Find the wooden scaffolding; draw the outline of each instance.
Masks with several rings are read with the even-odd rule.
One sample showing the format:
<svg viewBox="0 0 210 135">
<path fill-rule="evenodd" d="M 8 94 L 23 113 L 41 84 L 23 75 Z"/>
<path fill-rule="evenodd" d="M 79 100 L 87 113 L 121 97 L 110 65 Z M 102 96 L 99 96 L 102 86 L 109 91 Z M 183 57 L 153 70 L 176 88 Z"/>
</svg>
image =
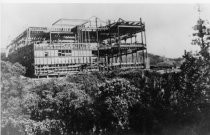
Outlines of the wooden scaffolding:
<svg viewBox="0 0 210 135">
<path fill-rule="evenodd" d="M 106 22 L 96 17 L 92 17 L 86 20 L 78 19 L 60 19 L 52 24 L 52 27 L 30 27 L 17 37 L 12 42 L 8 47 L 9 53 L 9 57 L 12 62 L 19 62 L 28 68 L 27 76 L 33 76 L 37 77 L 46 76 L 56 76 L 65 75 L 69 73 L 78 72 L 84 69 L 88 69 L 88 71 L 97 70 L 111 70 L 119 68 L 146 68 L 147 51 L 146 42 L 145 25 L 141 19 L 138 21 L 126 21 L 120 18 L 115 22 L 110 21 Z"/>
</svg>

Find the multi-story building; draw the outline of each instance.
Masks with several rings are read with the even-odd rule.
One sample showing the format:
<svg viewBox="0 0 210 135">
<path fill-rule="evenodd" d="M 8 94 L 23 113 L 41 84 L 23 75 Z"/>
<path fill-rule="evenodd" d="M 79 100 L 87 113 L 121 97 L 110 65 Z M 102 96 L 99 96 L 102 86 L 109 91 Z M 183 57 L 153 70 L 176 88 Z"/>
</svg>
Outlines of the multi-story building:
<svg viewBox="0 0 210 135">
<path fill-rule="evenodd" d="M 35 77 L 60 76 L 65 75 L 70 72 L 77 72 L 84 69 L 92 71 L 93 70 L 108 70 L 116 68 L 145 68 L 147 53 L 146 45 L 145 24 L 141 20 L 137 21 L 126 21 L 122 19 L 118 19 L 118 21 L 114 22 L 109 21 L 105 22 L 96 17 L 93 17 L 87 20 L 77 19 L 60 19 L 53 23 L 51 27 L 30 27 L 28 28 L 11 42 L 7 47 L 8 51 L 8 57 L 11 62 L 19 62 L 27 68 L 27 76 Z"/>
</svg>

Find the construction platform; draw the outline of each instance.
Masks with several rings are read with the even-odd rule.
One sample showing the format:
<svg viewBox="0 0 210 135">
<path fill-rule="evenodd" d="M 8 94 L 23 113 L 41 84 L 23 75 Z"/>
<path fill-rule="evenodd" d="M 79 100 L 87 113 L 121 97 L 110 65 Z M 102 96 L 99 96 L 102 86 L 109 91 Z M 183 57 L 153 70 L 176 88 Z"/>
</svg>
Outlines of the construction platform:
<svg viewBox="0 0 210 135">
<path fill-rule="evenodd" d="M 147 68 L 147 49 L 145 29 L 145 22 L 144 24 L 140 18 L 139 21 L 126 21 L 120 18 L 116 21 L 104 21 L 96 17 L 92 17 L 84 20 L 82 19 L 60 19 L 53 23 L 51 27 L 29 27 L 12 41 L 7 47 L 9 60 L 12 62 L 18 62 L 25 66 L 27 70 L 26 76 L 33 77 L 58 76 L 81 71 L 84 70 L 90 71 L 103 70 L 111 70 L 119 68 Z"/>
</svg>

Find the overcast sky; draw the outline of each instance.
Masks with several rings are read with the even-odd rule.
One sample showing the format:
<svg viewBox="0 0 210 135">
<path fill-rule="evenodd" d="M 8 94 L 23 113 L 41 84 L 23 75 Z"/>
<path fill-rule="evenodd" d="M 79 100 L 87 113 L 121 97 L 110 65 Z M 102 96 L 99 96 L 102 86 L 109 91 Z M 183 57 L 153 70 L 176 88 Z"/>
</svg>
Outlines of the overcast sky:
<svg viewBox="0 0 210 135">
<path fill-rule="evenodd" d="M 69 18 L 86 19 L 92 16 L 96 16 L 105 21 L 109 19 L 114 20 L 121 18 L 125 20 L 138 20 L 142 18 L 146 25 L 146 32 L 147 36 L 148 52 L 159 55 L 173 58 L 182 56 L 185 50 L 191 50 L 195 48 L 189 43 L 191 42 L 192 28 L 198 18 L 197 8 L 196 4 L 69 4 L 71 3 L 63 4 L 31 4 L 10 4 L 2 4 L 2 20 L 1 24 L 2 29 L 1 32 L 2 38 L 1 36 L 2 42 L 1 47 L 5 47 L 10 41 L 28 27 L 31 26 L 50 26 L 54 22 L 60 18 Z M 201 4 L 202 11 L 201 15 L 204 19 L 208 19 L 210 22 L 210 4 Z"/>
</svg>

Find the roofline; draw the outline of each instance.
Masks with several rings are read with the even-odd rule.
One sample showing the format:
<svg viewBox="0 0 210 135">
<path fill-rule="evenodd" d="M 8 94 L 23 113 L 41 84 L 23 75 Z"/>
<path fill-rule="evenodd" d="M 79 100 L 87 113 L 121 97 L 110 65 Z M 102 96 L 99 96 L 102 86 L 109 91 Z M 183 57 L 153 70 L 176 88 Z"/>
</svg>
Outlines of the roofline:
<svg viewBox="0 0 210 135">
<path fill-rule="evenodd" d="M 91 20 L 83 19 L 70 19 L 66 18 L 62 18 L 60 19 L 59 19 L 52 24 L 53 25 L 57 25 L 58 22 L 63 20 L 72 21 L 84 21 L 84 23 L 80 24 L 79 25 L 85 24 L 86 23 L 90 21 Z M 75 24 L 75 26 L 76 26 L 76 25 Z"/>
</svg>

